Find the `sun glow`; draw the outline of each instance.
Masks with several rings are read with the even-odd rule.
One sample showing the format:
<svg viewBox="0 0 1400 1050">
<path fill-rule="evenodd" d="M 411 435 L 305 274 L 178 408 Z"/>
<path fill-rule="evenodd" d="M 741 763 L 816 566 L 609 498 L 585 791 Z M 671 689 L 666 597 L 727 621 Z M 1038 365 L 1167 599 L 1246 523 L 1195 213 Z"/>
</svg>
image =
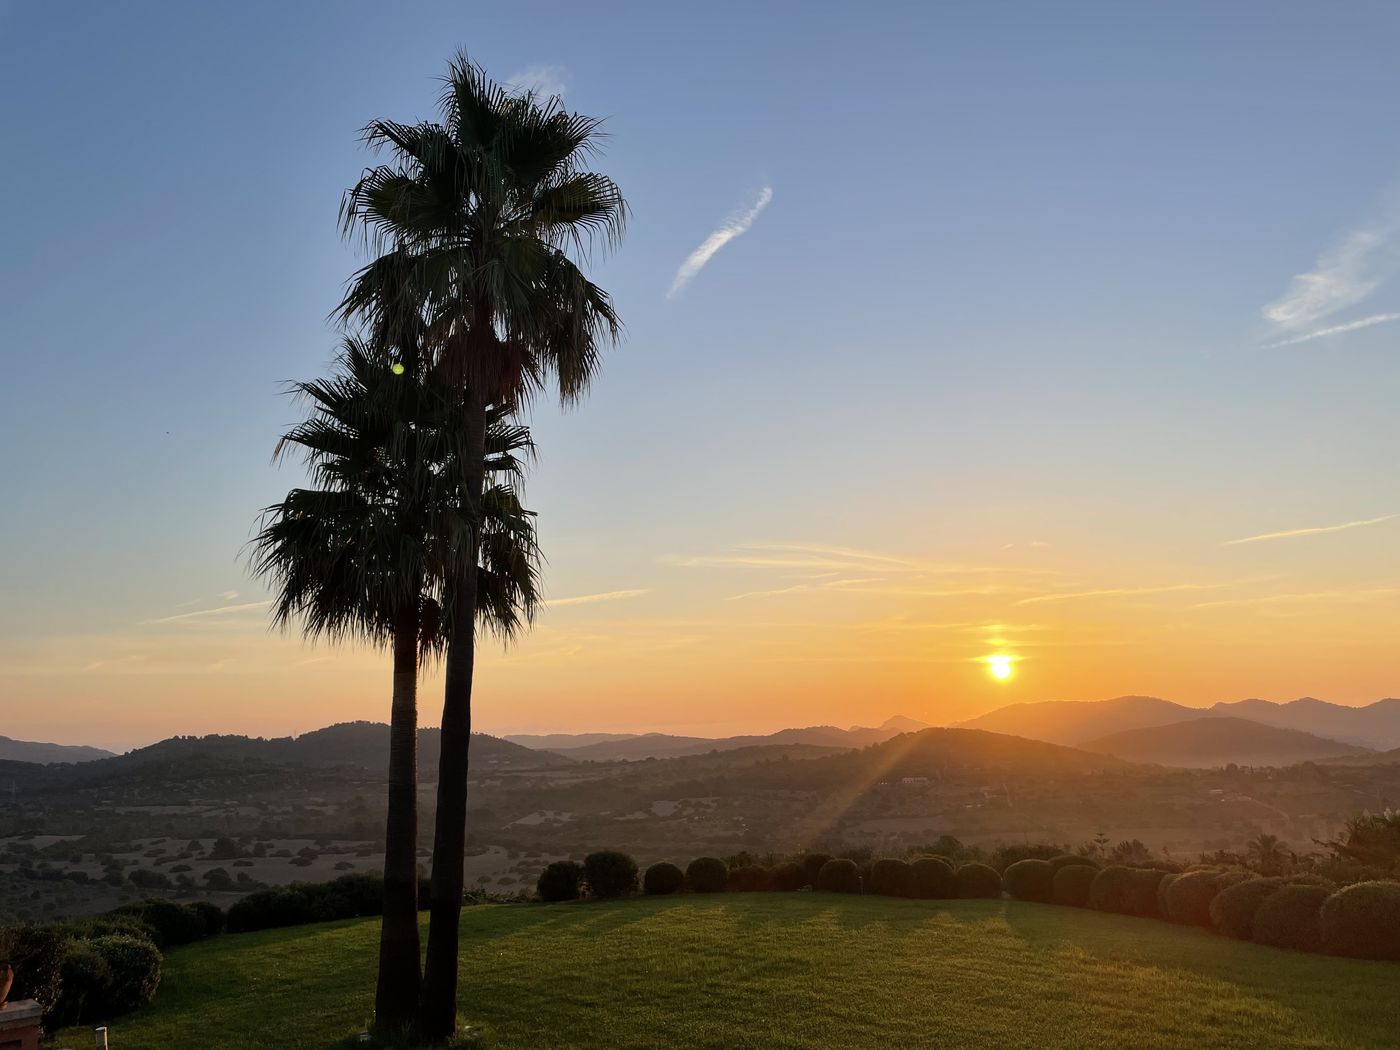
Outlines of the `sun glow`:
<svg viewBox="0 0 1400 1050">
<path fill-rule="evenodd" d="M 1014 667 L 1014 661 L 1011 656 L 1000 654 L 985 657 L 989 672 L 995 679 L 1002 680 L 1008 679 L 1013 675 Z"/>
</svg>

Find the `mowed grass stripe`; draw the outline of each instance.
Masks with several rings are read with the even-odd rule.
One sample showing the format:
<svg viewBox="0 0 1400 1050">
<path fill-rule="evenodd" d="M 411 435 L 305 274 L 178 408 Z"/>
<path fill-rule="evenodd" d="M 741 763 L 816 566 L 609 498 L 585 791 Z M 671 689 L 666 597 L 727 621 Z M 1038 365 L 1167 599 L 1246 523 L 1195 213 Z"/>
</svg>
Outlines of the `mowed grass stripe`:
<svg viewBox="0 0 1400 1050">
<path fill-rule="evenodd" d="M 1007 901 L 926 902 L 807 894 L 739 894 L 556 905 L 474 907 L 463 912 L 462 1013 L 483 1030 L 485 1046 L 501 1050 L 703 1048 L 1035 1047 L 1046 1050 L 1094 1048 L 1381 1048 L 1400 1044 L 1396 1004 L 1400 967 L 1273 950 L 1155 921 Z M 169 952 L 161 993 L 152 1007 L 112 1025 L 113 1048 L 223 1050 L 263 1044 L 300 1050 L 333 1046 L 367 1024 L 379 924 L 368 920 L 219 938 Z M 52 1045 L 84 1045 L 91 1036 L 72 1032 Z"/>
</svg>

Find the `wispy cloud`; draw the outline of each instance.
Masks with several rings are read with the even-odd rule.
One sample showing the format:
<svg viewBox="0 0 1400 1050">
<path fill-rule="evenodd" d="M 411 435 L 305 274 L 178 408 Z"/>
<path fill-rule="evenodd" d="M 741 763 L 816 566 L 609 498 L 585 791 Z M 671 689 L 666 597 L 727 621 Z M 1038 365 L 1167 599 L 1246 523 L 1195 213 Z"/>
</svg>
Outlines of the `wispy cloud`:
<svg viewBox="0 0 1400 1050">
<path fill-rule="evenodd" d="M 252 610 L 265 609 L 272 604 L 271 600 L 227 605 L 215 608 L 200 610 L 147 620 L 141 622 L 143 626 L 216 619 Z"/>
<path fill-rule="evenodd" d="M 517 93 L 532 92 L 543 99 L 556 96 L 562 98 L 566 92 L 569 82 L 569 75 L 566 68 L 558 65 L 536 64 L 514 74 L 505 81 L 506 86 Z"/>
<path fill-rule="evenodd" d="M 1142 596 L 1171 593 L 1219 589 L 1230 584 L 1224 583 L 1183 583 L 1168 585 L 1111 588 L 1072 592 L 1046 594 L 1019 599 L 1015 604 L 1024 605 L 1081 600 L 1087 599 Z"/>
<path fill-rule="evenodd" d="M 1287 292 L 1278 299 L 1264 307 L 1263 314 L 1282 338 L 1269 345 L 1283 346 L 1348 332 L 1399 319 L 1400 314 L 1381 313 L 1350 322 L 1319 327 L 1326 319 L 1366 301 L 1392 277 L 1400 264 L 1400 253 L 1397 249 L 1400 238 L 1400 196 L 1393 195 L 1384 208 L 1363 228 L 1352 231 L 1318 258 L 1312 270 L 1295 276 Z"/>
<path fill-rule="evenodd" d="M 239 592 L 234 590 L 229 590 L 218 594 L 217 597 L 224 602 L 231 602 L 239 596 Z"/>
<path fill-rule="evenodd" d="M 1194 604 L 1192 608 L 1209 608 L 1235 606 L 1335 600 L 1344 601 L 1363 601 L 1400 595 L 1400 588 L 1373 588 L 1348 591 L 1343 590 L 1285 593 L 1220 600 Z"/>
<path fill-rule="evenodd" d="M 764 186 L 755 203 L 746 210 L 730 218 L 706 238 L 704 242 L 687 257 L 677 271 L 666 298 L 673 298 L 698 274 L 716 253 L 730 241 L 748 231 L 758 216 L 772 199 L 773 191 L 771 186 Z"/>
<path fill-rule="evenodd" d="M 688 568 L 728 568 L 758 570 L 802 570 L 827 576 L 845 573 L 874 573 L 892 575 L 922 576 L 998 574 L 1046 576 L 1058 574 L 1056 570 L 1012 565 L 932 562 L 909 557 L 847 547 L 802 543 L 753 543 L 734 545 L 725 554 L 670 556 L 664 561 Z"/>
<path fill-rule="evenodd" d="M 565 606 L 591 604 L 632 599 L 649 593 L 649 589 L 629 589 L 556 599 L 548 601 L 548 606 L 552 608 Z"/>
<path fill-rule="evenodd" d="M 1223 545 L 1235 545 L 1265 541 L 1334 533 L 1379 524 L 1400 518 L 1400 514 L 1392 514 L 1384 516 L 1325 526 L 1303 528 L 1259 534 L 1226 541 Z"/>
</svg>

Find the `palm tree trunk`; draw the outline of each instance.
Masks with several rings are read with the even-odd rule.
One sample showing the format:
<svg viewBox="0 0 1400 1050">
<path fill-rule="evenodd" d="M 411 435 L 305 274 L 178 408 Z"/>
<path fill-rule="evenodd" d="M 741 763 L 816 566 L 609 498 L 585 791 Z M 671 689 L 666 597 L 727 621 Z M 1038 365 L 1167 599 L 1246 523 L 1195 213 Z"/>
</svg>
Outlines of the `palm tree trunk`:
<svg viewBox="0 0 1400 1050">
<path fill-rule="evenodd" d="M 472 395 L 464 452 L 464 499 L 468 520 L 473 523 L 469 548 L 452 583 L 452 621 L 446 663 L 431 888 L 430 924 L 419 1012 L 419 1036 L 430 1040 L 447 1038 L 455 1032 L 460 918 L 464 888 L 464 860 L 475 645 L 475 625 L 479 560 L 479 519 L 483 485 L 486 417 L 485 404 Z"/>
<path fill-rule="evenodd" d="M 421 982 L 417 895 L 417 786 L 416 753 L 417 721 L 418 619 L 416 611 L 404 617 L 396 627 L 393 642 L 393 694 L 391 714 L 383 904 L 375 1010 L 376 1027 L 383 1032 L 398 1032 L 414 1024 Z"/>
</svg>

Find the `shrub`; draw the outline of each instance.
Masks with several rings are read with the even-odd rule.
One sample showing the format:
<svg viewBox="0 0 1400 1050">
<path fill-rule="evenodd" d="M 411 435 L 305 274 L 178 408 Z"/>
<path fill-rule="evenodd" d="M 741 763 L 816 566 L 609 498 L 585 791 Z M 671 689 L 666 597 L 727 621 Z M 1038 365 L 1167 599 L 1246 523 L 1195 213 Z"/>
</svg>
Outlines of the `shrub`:
<svg viewBox="0 0 1400 1050">
<path fill-rule="evenodd" d="M 584 875 L 583 867 L 571 860 L 555 861 L 547 866 L 538 878 L 536 890 L 541 900 L 547 902 L 558 902 L 578 899 L 580 892 L 580 884 Z M 229 917 L 231 923 L 233 918 L 231 910 Z"/>
<path fill-rule="evenodd" d="M 204 901 L 198 901 L 188 905 L 198 916 L 203 924 L 205 937 L 216 936 L 223 931 L 225 923 L 225 915 L 222 909 L 210 902 Z"/>
<path fill-rule="evenodd" d="M 1097 862 L 1090 858 L 1082 855 L 1060 854 L 1050 858 L 1048 862 L 1057 873 L 1063 867 L 1076 866 L 1085 866 L 1097 870 L 1099 866 Z"/>
<path fill-rule="evenodd" d="M 1277 877 L 1249 879 L 1223 889 L 1210 901 L 1209 910 L 1211 924 L 1220 934 L 1237 939 L 1246 940 L 1252 939 L 1252 929 L 1256 912 L 1268 897 L 1284 885 L 1284 879 Z"/>
<path fill-rule="evenodd" d="M 953 866 L 942 857 L 918 857 L 911 863 L 911 896 L 920 899 L 949 899 L 958 897 L 957 881 Z"/>
<path fill-rule="evenodd" d="M 817 888 L 824 891 L 851 894 L 860 892 L 860 878 L 858 865 L 853 861 L 845 858 L 828 860 L 818 872 Z"/>
<path fill-rule="evenodd" d="M 1012 864 L 1003 872 L 1003 882 L 1008 893 L 1016 900 L 1045 903 L 1050 903 L 1053 899 L 1053 892 L 1055 869 L 1048 861 L 1040 859 L 1025 859 Z"/>
<path fill-rule="evenodd" d="M 982 898 L 1000 898 L 1002 891 L 1002 879 L 995 869 L 987 865 L 978 863 L 970 863 L 961 866 L 956 873 L 958 896 L 965 899 Z"/>
<path fill-rule="evenodd" d="M 819 872 L 826 862 L 832 859 L 830 855 L 822 853 L 809 853 L 803 857 L 800 863 L 806 878 L 806 884 L 816 888 Z"/>
<path fill-rule="evenodd" d="M 592 896 L 602 899 L 621 897 L 636 890 L 638 882 L 638 867 L 632 856 L 616 851 L 599 851 L 588 855 L 584 862 L 585 878 Z"/>
<path fill-rule="evenodd" d="M 1049 844 L 1013 844 L 999 846 L 993 851 L 989 859 L 989 865 L 1004 873 L 1007 868 L 1023 860 L 1032 859 L 1045 861 L 1062 854 L 1062 847 Z"/>
<path fill-rule="evenodd" d="M 1275 947 L 1314 952 L 1322 951 L 1321 913 L 1324 903 L 1332 893 L 1329 889 L 1311 884 L 1290 883 L 1283 886 L 1267 897 L 1259 906 L 1254 915 L 1251 928 L 1252 937 L 1256 943 Z"/>
<path fill-rule="evenodd" d="M 911 897 L 913 889 L 913 871 L 911 865 L 900 859 L 883 858 L 874 863 L 869 884 L 870 891 L 876 894 L 895 897 Z"/>
<path fill-rule="evenodd" d="M 151 939 L 159 949 L 191 943 L 204 937 L 204 924 L 198 913 L 188 906 L 165 899 L 154 899 L 137 904 L 127 905 L 115 910 L 115 914 L 127 914 L 135 917 L 155 933 Z"/>
<path fill-rule="evenodd" d="M 648 895 L 668 895 L 676 893 L 684 887 L 685 875 L 679 867 L 667 862 L 659 862 L 648 867 L 644 873 L 643 882 L 644 893 Z"/>
<path fill-rule="evenodd" d="M 1181 874 L 1172 880 L 1161 894 L 1161 916 L 1174 923 L 1207 927 L 1211 925 L 1210 906 L 1229 874 L 1216 871 L 1195 871 Z"/>
<path fill-rule="evenodd" d="M 733 869 L 729 872 L 728 889 L 732 892 L 759 892 L 768 890 L 772 888 L 772 875 L 767 868 L 756 864 L 748 864 Z"/>
<path fill-rule="evenodd" d="M 1167 914 L 1166 894 L 1171 883 L 1180 877 L 1180 873 L 1166 873 L 1158 884 L 1156 892 L 1156 901 L 1157 915 L 1165 917 Z"/>
<path fill-rule="evenodd" d="M 691 861 L 686 870 L 686 880 L 692 891 L 699 893 L 708 893 L 723 892 L 727 887 L 729 872 L 723 861 L 714 857 L 701 857 Z"/>
<path fill-rule="evenodd" d="M 98 938 L 90 942 L 92 948 L 106 963 L 110 973 L 110 980 L 106 987 L 99 1010 L 99 1016 L 106 1017 L 128 1012 L 150 1003 L 154 997 L 160 980 L 163 959 L 160 951 L 149 940 L 123 935 L 112 935 Z"/>
<path fill-rule="evenodd" d="M 809 884 L 805 872 L 799 864 L 789 862 L 778 866 L 773 871 L 772 888 L 775 890 L 789 892 L 798 890 Z"/>
<path fill-rule="evenodd" d="M 65 1027 L 97 1019 L 110 993 L 112 977 L 108 961 L 87 940 L 71 940 L 60 966 L 61 982 L 57 1001 L 44 1019 L 53 1028 Z"/>
<path fill-rule="evenodd" d="M 1400 883 L 1377 881 L 1357 884 L 1343 888 L 1327 898 L 1321 909 L 1320 924 L 1323 948 L 1327 953 L 1369 959 L 1400 960 Z"/>
<path fill-rule="evenodd" d="M 9 959 L 15 972 L 10 998 L 14 1000 L 31 998 L 37 1000 L 46 1012 L 53 1007 L 59 996 L 62 962 L 67 950 L 68 936 L 56 927 L 23 926 L 0 931 L 0 956 Z"/>
<path fill-rule="evenodd" d="M 1074 907 L 1085 907 L 1089 899 L 1091 886 L 1098 873 L 1098 868 L 1085 865 L 1068 865 L 1060 868 L 1054 872 L 1052 880 L 1052 899 L 1054 903 Z"/>
<path fill-rule="evenodd" d="M 1126 867 L 1114 865 L 1100 870 L 1091 883 L 1088 906 L 1096 910 L 1143 917 L 1157 917 L 1159 913 L 1157 902 L 1157 889 L 1165 874 L 1159 870 Z"/>
</svg>

